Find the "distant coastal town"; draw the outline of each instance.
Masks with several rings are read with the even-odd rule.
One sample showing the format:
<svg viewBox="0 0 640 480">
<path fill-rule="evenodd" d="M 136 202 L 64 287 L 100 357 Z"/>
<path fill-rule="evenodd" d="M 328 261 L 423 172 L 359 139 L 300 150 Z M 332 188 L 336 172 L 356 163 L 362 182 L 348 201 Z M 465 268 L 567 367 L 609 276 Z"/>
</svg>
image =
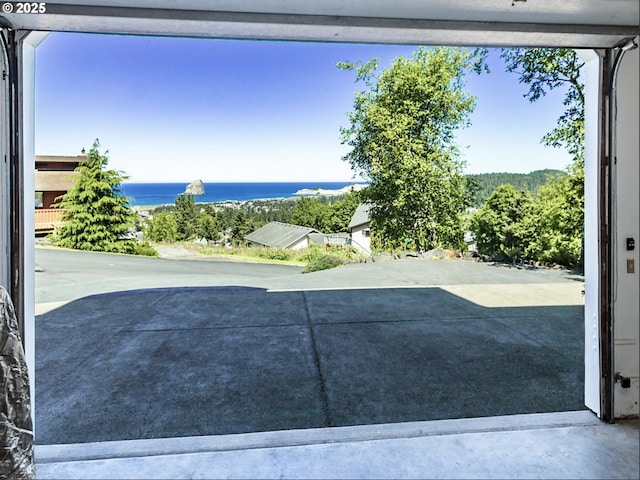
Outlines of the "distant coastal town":
<svg viewBox="0 0 640 480">
<path fill-rule="evenodd" d="M 321 188 L 311 189 L 302 189 L 295 192 L 295 195 L 302 196 L 310 196 L 314 195 L 323 196 L 329 196 L 344 195 L 353 192 L 359 191 L 366 188 L 367 184 L 351 184 L 339 189 L 325 189 Z"/>
</svg>

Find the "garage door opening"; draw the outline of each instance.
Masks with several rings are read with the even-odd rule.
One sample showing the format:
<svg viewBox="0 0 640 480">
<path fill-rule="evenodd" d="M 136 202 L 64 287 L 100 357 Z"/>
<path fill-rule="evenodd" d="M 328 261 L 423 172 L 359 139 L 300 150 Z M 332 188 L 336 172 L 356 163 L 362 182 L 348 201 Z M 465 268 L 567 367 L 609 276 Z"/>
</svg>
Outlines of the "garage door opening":
<svg viewBox="0 0 640 480">
<path fill-rule="evenodd" d="M 438 252 L 386 262 L 373 261 L 302 275 L 298 266 L 216 262 L 212 258 L 154 259 L 36 249 L 36 306 L 43 304 L 36 321 L 36 381 L 37 443 L 45 444 L 231 433 L 584 409 L 584 310 L 581 272 L 518 265 L 435 258 Z M 237 115 L 209 122 L 185 110 L 186 93 L 205 94 L 192 85 L 198 61 L 185 52 L 222 44 L 225 54 L 248 43 L 180 40 L 191 45 L 180 55 L 147 56 L 143 52 L 149 42 L 170 42 L 178 39 L 109 37 L 105 49 L 134 79 L 122 80 L 99 108 L 78 100 L 75 115 L 101 119 L 62 128 L 70 132 L 81 128 L 85 143 L 98 136 L 110 153 L 111 165 L 132 174 L 134 180 L 164 183 L 176 176 L 185 184 L 208 173 L 206 179 L 250 182 L 318 180 L 365 182 L 348 176 L 346 162 L 334 162 L 335 171 L 328 173 L 321 146 L 331 142 L 332 159 L 347 153 L 339 143 L 339 127 L 347 124 L 346 114 L 353 106 L 353 76 L 346 91 L 315 80 L 312 72 L 297 82 L 301 92 L 288 92 L 299 111 L 286 119 L 277 101 L 244 86 L 254 102 L 265 102 L 265 108 L 257 115 L 236 97 L 230 105 Z M 54 88 L 69 89 L 64 76 L 51 83 L 41 69 L 42 87 L 53 90 L 38 92 L 36 145 L 49 145 L 42 155 L 74 155 L 84 143 L 68 147 L 71 138 L 52 128 L 56 116 Z M 532 120 L 542 131 L 527 145 L 513 136 L 527 127 L 496 132 L 501 141 L 483 143 L 481 156 L 511 148 L 510 157 L 537 149 L 546 126 Z M 408 55 L 417 47 L 363 46 L 355 59 L 352 51 L 330 54 L 329 75 L 346 76 L 333 66 L 339 60 L 368 60 L 381 50 L 387 61 L 399 54 Z M 322 118 L 320 124 L 307 123 L 309 107 L 301 101 L 319 95 L 334 102 L 342 101 L 337 115 Z M 503 93 L 489 89 L 477 92 L 481 125 L 498 108 L 511 108 Z M 293 56 L 286 60 L 296 72 L 295 58 L 315 58 L 322 49 L 339 51 L 344 45 L 279 44 Z M 538 163 L 535 154 L 512 169 L 502 166 L 485 167 L 497 172 L 520 173 L 568 164 L 561 154 L 550 163 Z M 229 145 L 249 146 L 245 156 L 261 155 L 276 144 L 265 171 L 238 157 Z M 224 88 L 211 86 L 200 102 L 214 108 L 231 100 Z M 302 132 L 309 144 L 288 135 L 275 141 L 269 131 L 260 132 L 260 126 L 269 124 Z M 488 133 L 460 131 L 470 164 L 478 140 Z M 152 123 L 157 120 L 174 130 L 170 142 Z M 288 79 L 271 66 L 274 78 L 260 78 L 261 82 L 283 83 Z M 122 55 L 125 40 L 133 42 L 132 56 Z M 155 81 L 167 89 L 164 95 L 152 95 Z M 39 47 L 39 62 L 46 62 L 46 43 Z M 226 124 L 234 134 L 211 135 Z M 547 125 L 552 129 L 557 116 L 545 112 Z M 84 88 L 100 97 L 94 84 L 87 82 Z M 95 68 L 94 81 L 108 83 Z M 214 156 L 216 143 L 230 139 Z M 489 173 L 479 165 L 468 173 Z M 94 59 L 67 59 L 88 65 Z M 547 148 L 544 155 L 556 156 L 559 152 Z M 142 102 L 140 109 L 130 107 L 133 100 Z M 230 82 L 250 82 L 241 75 Z M 254 52 L 253 61 L 268 61 Z M 523 89 L 515 89 L 515 98 L 521 99 Z M 57 34 L 62 42 L 74 36 Z M 246 63 L 238 63 L 246 78 Z M 185 60 L 193 70 L 178 65 Z M 150 113 L 159 104 L 161 114 Z"/>
</svg>

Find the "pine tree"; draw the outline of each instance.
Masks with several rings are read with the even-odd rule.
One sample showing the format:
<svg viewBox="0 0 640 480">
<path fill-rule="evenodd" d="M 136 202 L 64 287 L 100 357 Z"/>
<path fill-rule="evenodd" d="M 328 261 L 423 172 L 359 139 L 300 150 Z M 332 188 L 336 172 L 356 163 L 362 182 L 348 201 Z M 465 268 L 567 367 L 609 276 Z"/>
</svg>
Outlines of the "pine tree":
<svg viewBox="0 0 640 480">
<path fill-rule="evenodd" d="M 63 209 L 63 223 L 54 236 L 54 240 L 59 246 L 82 250 L 123 253 L 134 253 L 136 249 L 136 241 L 122 238 L 134 224 L 135 215 L 128 205 L 128 199 L 122 195 L 120 188 L 121 183 L 128 178 L 123 172 L 107 169 L 108 158 L 106 152 L 102 156 L 99 151 L 99 141 L 96 139 L 86 158 L 76 169 L 77 174 L 73 185 L 67 193 L 61 196 L 54 206 Z"/>
<path fill-rule="evenodd" d="M 191 240 L 196 234 L 198 230 L 198 207 L 196 206 L 194 196 L 187 194 L 181 194 L 176 198 L 175 203 L 174 215 L 177 226 L 177 234 L 176 239 L 179 241 Z"/>
</svg>

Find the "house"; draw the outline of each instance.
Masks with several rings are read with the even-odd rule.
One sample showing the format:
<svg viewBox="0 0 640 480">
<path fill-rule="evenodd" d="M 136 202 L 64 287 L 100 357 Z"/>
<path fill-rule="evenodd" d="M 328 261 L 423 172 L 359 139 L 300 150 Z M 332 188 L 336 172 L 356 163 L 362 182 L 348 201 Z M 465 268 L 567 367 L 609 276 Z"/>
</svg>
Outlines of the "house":
<svg viewBox="0 0 640 480">
<path fill-rule="evenodd" d="M 248 235 L 244 237 L 249 242 L 251 246 L 264 246 L 276 248 L 286 248 L 296 250 L 305 248 L 312 244 L 320 244 L 324 243 L 324 235 L 312 228 L 273 221 L 267 224 Z"/>
<path fill-rule="evenodd" d="M 35 161 L 35 230 L 37 234 L 48 233 L 52 232 L 59 223 L 62 215 L 62 210 L 51 208 L 58 197 L 66 193 L 73 184 L 76 174 L 75 169 L 79 166 L 80 162 L 86 159 L 86 155 L 76 156 L 36 156 Z"/>
<path fill-rule="evenodd" d="M 362 253 L 367 254 L 371 254 L 371 241 L 370 236 L 371 232 L 370 203 L 361 203 L 358 206 L 348 226 L 351 234 L 351 245 Z"/>
</svg>

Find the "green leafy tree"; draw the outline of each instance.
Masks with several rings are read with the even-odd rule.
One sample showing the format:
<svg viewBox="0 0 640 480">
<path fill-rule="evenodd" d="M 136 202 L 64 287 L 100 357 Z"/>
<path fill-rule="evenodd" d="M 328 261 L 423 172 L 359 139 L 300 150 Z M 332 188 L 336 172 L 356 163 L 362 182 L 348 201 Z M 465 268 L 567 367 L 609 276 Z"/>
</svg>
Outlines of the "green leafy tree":
<svg viewBox="0 0 640 480">
<path fill-rule="evenodd" d="M 76 170 L 77 174 L 73 185 L 67 193 L 61 196 L 55 206 L 64 209 L 62 217 L 64 223 L 57 231 L 53 238 L 58 245 L 74 249 L 121 253 L 135 253 L 137 242 L 129 239 L 123 239 L 135 222 L 135 214 L 129 207 L 127 198 L 122 195 L 120 188 L 121 183 L 128 178 L 122 171 L 107 169 L 108 159 L 107 152 L 100 154 L 97 139 L 88 153 L 86 160 L 82 161 Z"/>
<path fill-rule="evenodd" d="M 166 211 L 160 211 L 154 214 L 152 219 L 147 223 L 145 233 L 147 239 L 154 242 L 165 242 L 172 243 L 177 240 L 177 223 L 173 214 Z"/>
<path fill-rule="evenodd" d="M 198 209 L 195 203 L 194 195 L 182 194 L 177 197 L 174 203 L 175 203 L 174 214 L 177 227 L 177 234 L 176 239 L 179 241 L 189 240 L 195 237 L 198 229 Z"/>
<path fill-rule="evenodd" d="M 580 70 L 584 64 L 580 59 L 576 51 L 571 49 L 551 48 L 537 48 L 531 49 L 514 48 L 502 50 L 501 56 L 505 62 L 507 71 L 519 74 L 519 81 L 529 86 L 529 91 L 523 95 L 534 103 L 553 89 L 564 88 L 566 93 L 563 103 L 567 108 L 559 118 L 556 127 L 542 138 L 542 142 L 546 145 L 556 147 L 563 147 L 569 152 L 575 163 L 584 165 L 584 86 L 580 79 Z"/>
<path fill-rule="evenodd" d="M 479 253 L 497 258 L 503 257 L 506 259 L 523 258 L 525 251 L 525 228 L 523 222 L 531 203 L 531 199 L 528 192 L 516 189 L 513 185 L 505 184 L 498 187 L 479 210 L 475 212 L 470 221 L 472 231 L 474 232 Z"/>
<path fill-rule="evenodd" d="M 577 175 L 559 176 L 541 187 L 533 199 L 528 212 L 523 221 L 526 232 L 527 242 L 524 255 L 539 262 L 549 262 L 569 266 L 577 266 L 582 264 L 583 243 L 581 233 L 583 229 L 582 199 L 580 195 L 581 189 L 575 183 L 582 181 Z"/>
<path fill-rule="evenodd" d="M 580 70 L 584 63 L 579 58 L 575 50 L 569 49 L 537 48 L 539 49 L 503 49 L 501 56 L 505 60 L 507 71 L 517 73 L 520 77 L 520 82 L 529 85 L 529 91 L 524 95 L 532 102 L 537 101 L 549 91 L 558 88 L 566 88 L 563 103 L 567 108 L 559 118 L 556 127 L 542 138 L 542 142 L 548 146 L 565 148 L 572 158 L 572 164 L 567 168 L 568 179 L 560 179 L 540 193 L 534 201 L 541 204 L 535 206 L 532 214 L 546 215 L 555 211 L 559 215 L 529 220 L 538 227 L 532 231 L 531 243 L 536 246 L 531 253 L 541 260 L 555 257 L 560 264 L 575 265 L 576 257 L 581 266 L 584 231 L 584 86 L 580 79 Z M 580 253 L 576 255 L 576 245 L 580 245 Z"/>
<path fill-rule="evenodd" d="M 330 215 L 330 206 L 321 202 L 318 198 L 302 197 L 297 200 L 297 201 L 291 215 L 291 223 L 315 229 L 322 232 L 326 229 L 327 220 Z"/>
<path fill-rule="evenodd" d="M 348 226 L 361 200 L 361 192 L 352 192 L 345 195 L 342 199 L 331 205 L 330 214 L 326 221 L 324 232 L 329 233 L 344 232 L 348 232 Z"/>
<path fill-rule="evenodd" d="M 376 59 L 364 64 L 338 63 L 339 68 L 356 71 L 358 81 L 364 81 L 367 90 L 356 93 L 353 112 L 349 113 L 350 127 L 341 129 L 341 141 L 353 148 L 344 158 L 358 174 L 369 180 L 366 198 L 372 205 L 373 247 L 379 250 L 402 250 L 405 238 L 411 238 L 418 249 L 429 249 L 437 246 L 458 247 L 462 245 L 463 233 L 462 216 L 465 205 L 465 183 L 462 173 L 463 165 L 454 136 L 456 130 L 469 124 L 469 117 L 475 106 L 475 99 L 463 90 L 465 73 L 472 69 L 477 71 L 480 67 L 474 54 L 465 49 L 449 48 L 420 48 L 409 58 L 398 57 L 388 69 L 378 70 Z"/>
</svg>

